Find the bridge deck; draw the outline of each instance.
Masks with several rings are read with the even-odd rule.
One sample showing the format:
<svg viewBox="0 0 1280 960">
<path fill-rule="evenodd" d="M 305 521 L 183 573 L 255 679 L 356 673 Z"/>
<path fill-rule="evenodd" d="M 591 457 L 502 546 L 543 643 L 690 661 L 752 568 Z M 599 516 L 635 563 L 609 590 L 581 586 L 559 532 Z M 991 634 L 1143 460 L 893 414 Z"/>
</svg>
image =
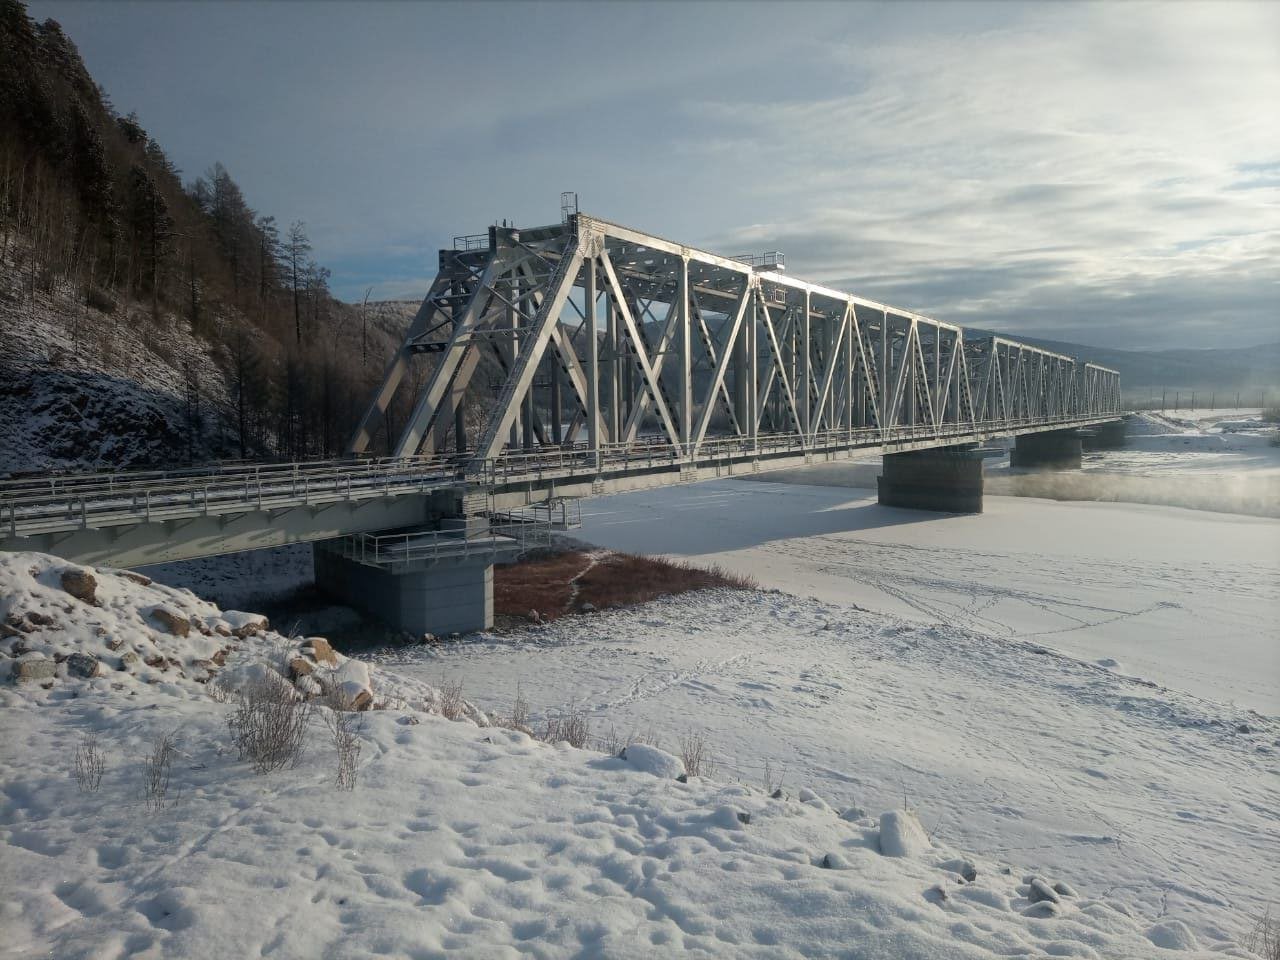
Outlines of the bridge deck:
<svg viewBox="0 0 1280 960">
<path fill-rule="evenodd" d="M 356 534 L 421 522 L 433 494 L 480 493 L 489 509 L 505 509 L 557 496 L 580 496 L 699 480 L 728 474 L 778 469 L 817 459 L 972 443 L 1023 433 L 1085 427 L 1116 419 L 1112 416 L 1015 423 L 1006 420 L 932 428 L 920 426 L 819 433 L 810 443 L 792 434 L 760 435 L 753 444 L 737 437 L 708 439 L 693 456 L 678 456 L 666 442 L 641 442 L 604 448 L 599 455 L 583 445 L 541 449 L 533 453 L 509 452 L 478 465 L 469 455 L 215 467 L 194 470 L 77 474 L 0 482 L 0 550 L 45 550 L 85 562 L 139 564 Z"/>
</svg>

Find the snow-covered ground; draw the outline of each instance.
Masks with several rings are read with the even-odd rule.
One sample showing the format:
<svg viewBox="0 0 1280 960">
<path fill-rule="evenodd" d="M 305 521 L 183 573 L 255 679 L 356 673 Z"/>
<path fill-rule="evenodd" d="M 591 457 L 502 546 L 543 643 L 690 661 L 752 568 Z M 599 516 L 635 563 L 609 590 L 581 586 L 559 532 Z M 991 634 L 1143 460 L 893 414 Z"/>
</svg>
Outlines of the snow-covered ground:
<svg viewBox="0 0 1280 960">
<path fill-rule="evenodd" d="M 584 504 L 580 539 L 615 549 L 690 558 L 754 576 L 762 586 L 925 623 L 942 623 L 1039 643 L 1084 659 L 1119 661 L 1116 670 L 1199 695 L 1280 715 L 1280 650 L 1275 625 L 1280 619 L 1280 520 L 1136 504 L 1071 502 L 987 496 L 983 515 L 948 515 L 881 507 L 870 490 L 724 480 L 604 498 Z"/>
<path fill-rule="evenodd" d="M 544 746 L 517 734 L 388 710 L 370 714 L 357 793 L 334 795 L 324 758 L 266 780 L 252 777 L 225 752 L 224 705 L 168 695 L 161 685 L 82 695 L 11 688 L 1 696 L 17 734 L 8 740 L 0 835 L 15 854 L 0 880 L 23 890 L 20 950 L 92 955 L 89 931 L 121 931 L 108 947 L 149 946 L 162 955 L 546 955 L 966 956 L 989 955 L 1165 956 L 1171 946 L 1224 950 L 1280 897 L 1280 541 L 1280 519 L 1156 505 L 989 496 L 982 516 L 944 516 L 883 508 L 848 481 L 876 471 L 871 463 L 822 467 L 839 486 L 727 480 L 588 501 L 578 538 L 619 549 L 687 557 L 755 575 L 765 590 L 692 595 L 436 648 L 405 648 L 373 654 L 376 678 L 406 691 L 459 682 L 483 708 L 509 710 L 518 687 L 540 718 L 573 702 L 600 735 L 640 733 L 675 753 L 682 737 L 705 736 L 716 773 L 681 785 L 592 753 Z M 86 723 L 113 731 L 126 765 L 176 715 L 192 745 L 182 804 L 156 817 L 141 813 L 122 782 L 106 800 L 79 796 L 48 757 L 67 756 Z M 1126 450 L 1090 456 L 1085 470 L 1150 478 L 1263 474 L 1277 457 L 1261 432 L 1150 420 Z M 152 569 L 159 579 L 206 590 L 226 604 L 307 582 L 309 550 L 294 549 Z M 879 812 L 913 808 L 935 846 L 904 862 L 880 855 Z M 1023 879 L 1034 874 L 1071 885 L 1064 916 L 1036 919 Z M 977 864 L 978 883 L 962 884 L 955 872 L 963 858 Z M 781 779 L 788 799 L 770 800 L 762 786 Z M 989 488 L 1017 479 L 994 463 Z"/>
<path fill-rule="evenodd" d="M 783 797 L 720 773 L 679 782 L 680 761 L 653 749 L 631 748 L 623 758 L 536 741 L 522 732 L 438 716 L 438 692 L 384 668 L 372 671 L 382 708 L 365 713 L 356 790 L 338 792 L 321 730 L 300 764 L 260 776 L 232 750 L 226 722 L 234 705 L 208 696 L 191 659 L 146 669 L 118 662 L 129 649 L 175 648 L 174 617 L 189 623 L 194 646 L 231 644 L 222 678 L 245 677 L 280 667 L 284 639 L 268 632 L 228 639 L 252 621 L 176 590 L 97 570 L 95 595 L 68 594 L 65 562 L 30 553 L 0 556 L 1 615 L 15 633 L 4 641 L 6 674 L 45 651 L 92 650 L 106 672 L 93 680 L 68 677 L 69 659 L 53 678 L 0 684 L 6 735 L 0 743 L 0 908 L 8 957 L 247 957 L 741 956 L 978 957 L 997 955 L 1103 957 L 1248 956 L 1232 942 L 1265 894 L 1257 863 L 1275 861 L 1275 835 L 1258 828 L 1275 811 L 1274 783 L 1256 777 L 1280 732 L 1267 720 L 1247 735 L 1186 701 L 1170 712 L 1139 687 L 1113 702 L 1113 676 L 1053 657 L 1030 678 L 1005 642 L 954 632 L 947 647 L 970 646 L 970 673 L 1005 674 L 1008 686 L 1053 681 L 1077 694 L 1038 726 L 1041 752 L 1080 750 L 1093 715 L 1112 711 L 1115 741 L 1097 741 L 1094 776 L 1159 785 L 1151 812 L 1108 809 L 1109 831 L 1074 843 L 1128 853 L 1135 890 L 1025 844 L 1018 796 L 1037 775 L 1035 756 L 1019 757 L 1008 737 L 981 720 L 974 737 L 948 736 L 960 751 L 936 759 L 931 780 L 900 780 L 904 797 L 869 786 L 893 754 L 920 763 L 874 716 L 898 713 L 898 731 L 909 730 L 922 693 L 880 680 L 876 706 L 865 702 L 862 729 L 828 729 L 829 759 L 806 761 L 822 744 L 781 724 L 775 735 L 792 738 Z M 866 680 L 918 653 L 923 668 L 942 649 L 924 633 L 771 593 L 668 600 L 641 611 L 578 619 L 554 644 L 647 657 L 645 623 L 696 648 L 710 609 L 713 628 L 840 638 Z M 143 803 L 141 762 L 158 737 L 175 731 L 179 749 L 164 803 Z M 733 695 L 764 699 L 810 652 L 772 642 L 772 663 Z M 937 814 L 932 797 L 948 795 L 965 822 L 1002 824 L 1006 847 L 968 848 L 964 823 Z M 72 759 L 86 732 L 96 733 L 106 767 L 98 788 L 78 791 Z M 1224 772 L 1211 810 L 1186 767 L 1201 749 L 1216 752 Z M 801 676 L 816 714 L 844 696 L 818 663 Z M 1205 859 L 1203 822 L 1229 817 L 1236 845 Z M 636 696 L 666 687 L 702 700 L 695 680 L 658 669 Z M 964 690 L 926 669 L 919 684 L 963 706 Z M 846 808 L 819 784 L 836 772 L 861 803 Z M 1067 793 L 1060 802 L 1065 832 L 1075 829 Z M 974 784 L 970 763 L 991 768 L 987 783 Z M 1116 750 L 1148 744 L 1125 765 Z M 1164 804 L 1189 808 L 1164 825 Z M 856 761 L 842 751 L 861 739 Z"/>
</svg>

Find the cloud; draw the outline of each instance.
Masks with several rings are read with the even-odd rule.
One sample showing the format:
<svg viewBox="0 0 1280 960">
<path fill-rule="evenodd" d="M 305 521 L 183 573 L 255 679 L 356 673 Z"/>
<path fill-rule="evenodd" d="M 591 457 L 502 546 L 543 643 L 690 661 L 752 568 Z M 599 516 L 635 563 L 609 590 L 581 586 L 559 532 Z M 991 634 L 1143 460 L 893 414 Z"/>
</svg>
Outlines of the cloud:
<svg viewBox="0 0 1280 960">
<path fill-rule="evenodd" d="M 31 0 L 31 14 L 60 18 L 121 110 L 134 109 L 190 176 L 221 159 L 255 205 L 284 222 L 303 218 L 339 293 L 351 299 L 426 291 L 438 247 L 505 217 L 526 225 L 556 220 L 559 190 L 577 189 L 588 212 L 722 253 L 783 249 L 794 274 L 946 319 L 1110 345 L 1206 346 L 1273 339 L 1280 280 L 1280 167 L 1273 114 L 1280 90 L 1280 5 L 1236 3 L 596 4 L 407 4 L 361 5 L 89 4 Z"/>
</svg>

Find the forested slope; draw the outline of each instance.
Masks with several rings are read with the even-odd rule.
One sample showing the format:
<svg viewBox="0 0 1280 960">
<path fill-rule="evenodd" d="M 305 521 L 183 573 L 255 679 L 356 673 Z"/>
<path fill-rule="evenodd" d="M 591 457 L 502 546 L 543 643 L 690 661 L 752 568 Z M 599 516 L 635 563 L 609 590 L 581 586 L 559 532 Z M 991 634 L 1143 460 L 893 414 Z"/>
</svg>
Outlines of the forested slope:
<svg viewBox="0 0 1280 960">
<path fill-rule="evenodd" d="M 87 71 L 74 45 L 55 21 L 33 22 L 19 0 L 0 0 L 0 431 L 0 471 L 84 465 L 161 465 L 216 457 L 309 457 L 338 455 L 399 334 L 329 295 L 329 272 L 312 259 L 304 223 L 285 225 L 250 207 L 230 173 L 215 161 L 203 175 L 186 180 L 135 114 L 121 115 Z M 409 390 L 392 420 L 413 400 Z"/>
</svg>

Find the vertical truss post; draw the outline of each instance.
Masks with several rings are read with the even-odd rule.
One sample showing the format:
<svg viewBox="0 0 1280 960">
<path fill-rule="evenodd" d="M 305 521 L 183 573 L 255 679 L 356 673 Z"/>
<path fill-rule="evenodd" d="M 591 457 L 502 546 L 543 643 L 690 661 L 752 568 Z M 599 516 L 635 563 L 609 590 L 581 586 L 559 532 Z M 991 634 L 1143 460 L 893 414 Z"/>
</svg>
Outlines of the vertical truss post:
<svg viewBox="0 0 1280 960">
<path fill-rule="evenodd" d="M 595 467 L 599 470 L 601 462 L 601 450 L 600 371 L 599 344 L 596 317 L 597 292 L 596 285 L 596 262 L 593 256 L 584 261 L 584 294 L 587 365 L 587 405 L 588 441 Z"/>
<path fill-rule="evenodd" d="M 677 407 L 678 427 L 683 456 L 688 457 L 691 453 L 693 392 L 691 320 L 688 274 L 688 256 L 681 256 L 677 289 L 678 306 L 677 323 L 677 357 L 679 365 L 678 380 L 679 397 Z M 708 398 L 709 403 L 714 398 Z"/>
</svg>

